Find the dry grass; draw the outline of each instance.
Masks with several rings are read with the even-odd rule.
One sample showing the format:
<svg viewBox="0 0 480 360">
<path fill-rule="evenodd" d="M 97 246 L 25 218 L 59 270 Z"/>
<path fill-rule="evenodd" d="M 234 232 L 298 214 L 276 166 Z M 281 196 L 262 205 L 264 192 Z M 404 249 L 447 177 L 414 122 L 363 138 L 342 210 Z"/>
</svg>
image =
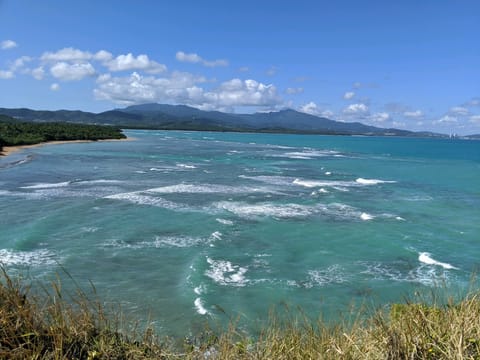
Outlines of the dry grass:
<svg viewBox="0 0 480 360">
<path fill-rule="evenodd" d="M 66 300 L 57 281 L 52 284 L 52 289 L 41 296 L 35 296 L 18 280 L 12 280 L 3 269 L 0 284 L 0 359 L 7 359 L 332 359 L 480 359 L 480 295 L 476 291 L 456 302 L 451 300 L 441 304 L 433 300 L 394 304 L 367 317 L 361 316 L 361 310 L 353 314 L 353 319 L 340 320 L 334 325 L 328 325 L 321 321 L 313 322 L 297 311 L 281 311 L 281 316 L 270 315 L 270 322 L 257 338 L 252 338 L 232 324 L 229 329 L 220 332 L 208 331 L 184 343 L 183 348 L 174 348 L 164 339 L 160 340 L 149 328 L 141 334 L 135 332 L 127 334 L 120 331 L 118 317 L 112 321 L 98 301 L 92 301 L 81 291 Z"/>
<path fill-rule="evenodd" d="M 91 300 L 79 289 L 76 294 L 65 299 L 59 281 L 52 282 L 52 290 L 44 289 L 45 293 L 41 296 L 30 294 L 29 288 L 22 285 L 20 280 L 9 277 L 6 271 L 2 268 L 0 286 L 0 359 L 139 359 L 162 358 L 163 353 L 168 354 L 166 349 L 159 345 L 149 329 L 140 337 L 135 334 L 128 336 L 118 331 L 119 317 L 112 320 L 105 314 L 104 308 L 100 302 Z"/>
</svg>

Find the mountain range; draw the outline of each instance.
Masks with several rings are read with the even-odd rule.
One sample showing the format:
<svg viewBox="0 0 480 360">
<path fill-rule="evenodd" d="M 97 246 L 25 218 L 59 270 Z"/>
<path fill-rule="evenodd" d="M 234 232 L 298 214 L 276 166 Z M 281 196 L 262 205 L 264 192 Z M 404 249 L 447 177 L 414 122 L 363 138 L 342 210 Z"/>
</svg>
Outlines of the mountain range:
<svg viewBox="0 0 480 360">
<path fill-rule="evenodd" d="M 359 122 L 341 122 L 288 109 L 275 112 L 269 112 L 249 114 L 242 114 L 226 113 L 215 111 L 205 111 L 183 105 L 172 105 L 153 103 L 129 106 L 125 108 L 111 110 L 99 113 L 95 113 L 80 111 L 61 110 L 53 111 L 33 110 L 26 108 L 9 109 L 0 107 L 0 114 L 8 116 L 20 121 L 53 122 L 64 122 L 111 125 L 123 128 L 178 130 L 233 131 L 250 132 L 295 133 L 345 135 L 385 136 L 433 137 L 447 137 L 447 135 L 427 132 L 416 132 L 391 128 L 387 129 L 366 125 Z"/>
</svg>

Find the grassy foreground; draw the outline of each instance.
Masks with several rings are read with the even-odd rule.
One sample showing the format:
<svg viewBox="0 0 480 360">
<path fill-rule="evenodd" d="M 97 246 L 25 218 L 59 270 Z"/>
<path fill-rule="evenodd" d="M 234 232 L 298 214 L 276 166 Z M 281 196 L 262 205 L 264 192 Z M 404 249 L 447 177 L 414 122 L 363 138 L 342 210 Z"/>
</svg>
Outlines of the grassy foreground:
<svg viewBox="0 0 480 360">
<path fill-rule="evenodd" d="M 269 325 L 254 339 L 237 330 L 234 326 L 217 334 L 209 331 L 195 338 L 181 339 L 182 346 L 172 346 L 175 341 L 156 337 L 150 328 L 141 333 L 121 331 L 122 321 L 117 317 L 109 317 L 100 302 L 90 300 L 80 291 L 71 298 L 64 298 L 58 282 L 52 283 L 52 290 L 45 289 L 44 295 L 33 295 L 20 279 L 12 279 L 3 268 L 0 277 L 0 359 L 7 359 L 330 359 L 480 359 L 480 295 L 474 292 L 457 302 L 450 301 L 445 305 L 417 303 L 395 304 L 366 318 L 357 315 L 357 320 L 330 325 L 287 314 L 281 318 L 272 316 Z"/>
</svg>

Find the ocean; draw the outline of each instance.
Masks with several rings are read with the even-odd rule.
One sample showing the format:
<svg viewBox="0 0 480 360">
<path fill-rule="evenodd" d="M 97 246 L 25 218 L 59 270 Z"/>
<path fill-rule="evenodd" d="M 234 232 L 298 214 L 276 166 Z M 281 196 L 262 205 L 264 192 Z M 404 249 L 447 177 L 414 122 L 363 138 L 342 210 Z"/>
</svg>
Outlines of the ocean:
<svg viewBox="0 0 480 360">
<path fill-rule="evenodd" d="M 264 324 L 272 307 L 297 306 L 309 317 L 336 318 L 354 304 L 380 305 L 401 301 L 415 293 L 440 287 L 456 294 L 471 285 L 471 276 L 480 268 L 480 142 L 449 139 L 402 138 L 127 130 L 126 134 L 133 141 L 77 143 L 36 147 L 0 158 L 0 261 L 10 273 L 20 274 L 34 283 L 46 284 L 58 277 L 67 292 L 80 285 L 88 294 L 94 284 L 97 295 L 107 304 L 119 304 L 126 314 L 152 323 L 160 333 L 174 335 L 190 333 L 202 328 L 207 321 L 224 323 L 234 318 L 244 329 L 253 329 Z"/>
</svg>

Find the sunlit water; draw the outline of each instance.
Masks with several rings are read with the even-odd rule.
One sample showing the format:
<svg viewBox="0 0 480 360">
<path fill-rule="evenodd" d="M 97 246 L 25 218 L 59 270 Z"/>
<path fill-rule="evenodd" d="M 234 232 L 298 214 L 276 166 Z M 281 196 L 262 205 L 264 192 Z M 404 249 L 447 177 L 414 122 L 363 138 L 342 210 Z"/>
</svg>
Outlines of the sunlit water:
<svg viewBox="0 0 480 360">
<path fill-rule="evenodd" d="M 58 272 L 65 288 L 74 287 L 62 267 L 86 290 L 95 285 L 98 295 L 107 302 L 121 303 L 124 311 L 140 318 L 153 320 L 161 333 L 180 334 L 201 327 L 205 320 L 220 321 L 236 317 L 247 328 L 266 320 L 270 307 L 284 303 L 301 306 L 309 316 L 334 316 L 354 302 L 382 303 L 401 300 L 413 291 L 439 285 L 455 288 L 466 286 L 479 265 L 480 251 L 480 142 L 450 140 L 151 131 L 125 131 L 134 141 L 86 143 L 44 146 L 0 158 L 0 261 L 12 272 L 20 272 L 40 281 L 52 280 Z"/>
</svg>

